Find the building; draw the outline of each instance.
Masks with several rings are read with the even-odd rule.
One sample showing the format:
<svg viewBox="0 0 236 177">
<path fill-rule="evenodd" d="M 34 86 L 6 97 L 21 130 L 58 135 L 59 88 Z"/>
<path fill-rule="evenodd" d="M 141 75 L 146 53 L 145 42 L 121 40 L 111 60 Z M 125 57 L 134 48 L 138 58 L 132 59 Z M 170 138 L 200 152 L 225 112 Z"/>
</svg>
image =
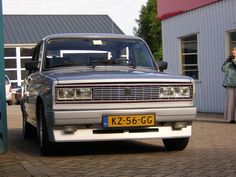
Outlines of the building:
<svg viewBox="0 0 236 177">
<path fill-rule="evenodd" d="M 62 33 L 115 33 L 124 34 L 121 30 L 113 21 L 109 16 L 105 15 L 3 15 L 4 46 L 5 72 L 9 77 L 12 83 L 20 86 L 25 77 L 27 73 L 24 67 L 24 63 L 31 60 L 31 56 L 33 51 L 34 46 L 44 37 L 49 34 Z"/>
<path fill-rule="evenodd" d="M 196 82 L 196 105 L 198 109 L 198 112 L 206 112 L 223 113 L 225 105 L 226 89 L 222 87 L 224 73 L 220 70 L 225 59 L 229 54 L 231 46 L 236 46 L 236 0 L 179 0 L 157 0 L 158 12 L 158 16 L 162 21 L 163 59 L 169 63 L 168 68 L 168 72 L 176 73 L 190 76 L 194 78 Z"/>
</svg>

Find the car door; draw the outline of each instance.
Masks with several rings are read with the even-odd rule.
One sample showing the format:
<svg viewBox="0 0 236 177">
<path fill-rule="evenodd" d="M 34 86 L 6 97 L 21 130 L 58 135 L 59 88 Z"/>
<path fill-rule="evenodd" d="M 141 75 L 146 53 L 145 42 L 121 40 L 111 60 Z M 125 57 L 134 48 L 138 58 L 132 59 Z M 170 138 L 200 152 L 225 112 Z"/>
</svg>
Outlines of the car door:
<svg viewBox="0 0 236 177">
<path fill-rule="evenodd" d="M 40 66 L 42 61 L 43 55 L 43 44 L 41 41 L 35 48 L 32 60 L 35 61 L 39 61 L 39 69 L 34 71 L 31 71 L 25 80 L 24 92 L 25 102 L 25 107 L 27 111 L 28 118 L 29 119 L 27 120 L 36 125 L 36 104 L 37 98 L 39 94 L 39 90 L 40 84 L 39 80 L 41 71 L 40 70 Z"/>
</svg>

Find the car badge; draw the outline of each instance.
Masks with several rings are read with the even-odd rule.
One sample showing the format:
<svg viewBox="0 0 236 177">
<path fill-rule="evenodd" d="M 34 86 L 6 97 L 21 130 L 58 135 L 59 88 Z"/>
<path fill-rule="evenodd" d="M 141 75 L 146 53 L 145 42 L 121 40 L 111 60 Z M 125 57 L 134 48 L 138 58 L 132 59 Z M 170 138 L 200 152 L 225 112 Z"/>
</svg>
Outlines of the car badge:
<svg viewBox="0 0 236 177">
<path fill-rule="evenodd" d="M 125 88 L 125 96 L 131 96 L 132 93 L 131 88 Z"/>
</svg>

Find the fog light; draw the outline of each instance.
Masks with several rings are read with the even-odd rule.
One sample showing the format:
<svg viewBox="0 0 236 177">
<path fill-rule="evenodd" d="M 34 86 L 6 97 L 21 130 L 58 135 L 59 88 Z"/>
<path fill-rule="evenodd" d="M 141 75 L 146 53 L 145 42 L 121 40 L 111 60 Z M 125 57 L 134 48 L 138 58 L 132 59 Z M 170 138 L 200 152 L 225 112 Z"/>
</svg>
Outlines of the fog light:
<svg viewBox="0 0 236 177">
<path fill-rule="evenodd" d="M 73 126 L 64 126 L 64 130 L 63 128 L 65 134 L 73 134 L 77 129 L 77 127 Z"/>
<path fill-rule="evenodd" d="M 172 130 L 181 130 L 182 128 L 186 128 L 187 126 L 187 122 L 176 122 L 174 123 L 172 128 L 174 129 Z"/>
</svg>

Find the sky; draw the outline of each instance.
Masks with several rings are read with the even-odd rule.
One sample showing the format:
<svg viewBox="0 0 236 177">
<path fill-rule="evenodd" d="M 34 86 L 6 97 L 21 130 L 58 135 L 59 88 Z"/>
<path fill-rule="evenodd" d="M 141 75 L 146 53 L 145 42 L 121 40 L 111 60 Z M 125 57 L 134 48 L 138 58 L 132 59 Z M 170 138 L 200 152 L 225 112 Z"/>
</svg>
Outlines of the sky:
<svg viewBox="0 0 236 177">
<path fill-rule="evenodd" d="M 146 4 L 148 0 L 2 0 L 3 4 L 3 14 L 79 14 L 77 15 L 85 14 L 102 14 L 109 15 L 112 19 L 121 29 L 124 33 L 129 35 L 133 35 L 133 28 L 138 25 L 134 20 L 139 18 L 140 11 L 142 6 Z"/>
</svg>

